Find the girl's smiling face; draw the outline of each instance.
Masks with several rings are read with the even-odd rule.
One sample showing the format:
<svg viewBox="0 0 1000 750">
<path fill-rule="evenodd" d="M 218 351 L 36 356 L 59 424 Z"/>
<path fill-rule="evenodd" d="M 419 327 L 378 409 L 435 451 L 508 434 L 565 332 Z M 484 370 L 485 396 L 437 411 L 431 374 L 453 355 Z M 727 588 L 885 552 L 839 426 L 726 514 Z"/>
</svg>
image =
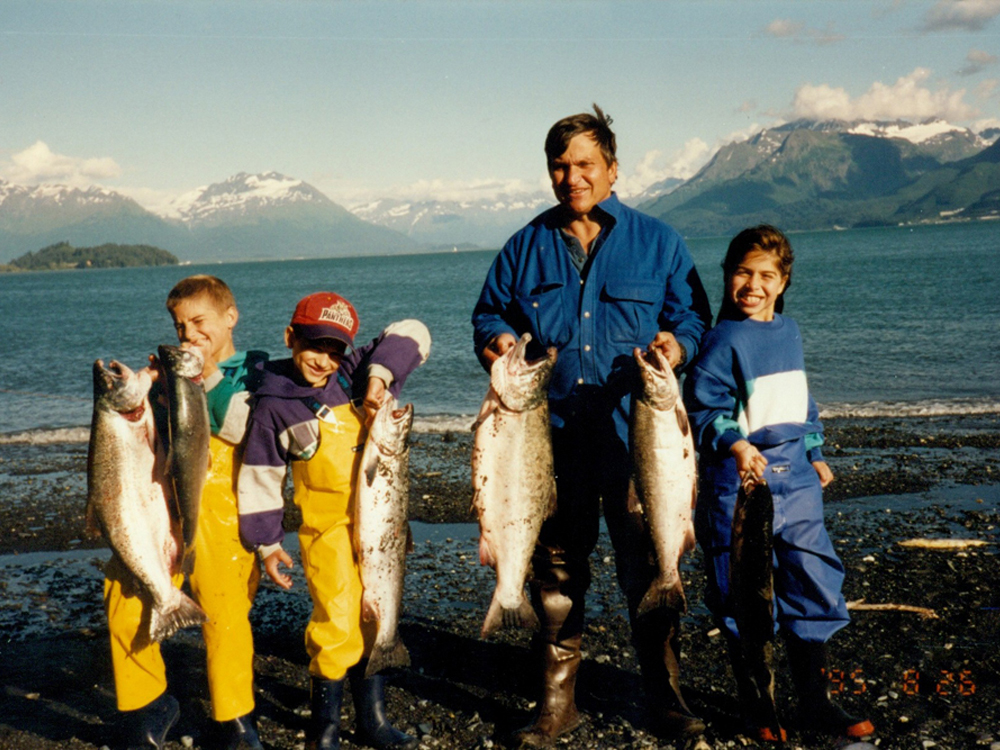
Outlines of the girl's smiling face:
<svg viewBox="0 0 1000 750">
<path fill-rule="evenodd" d="M 764 322 L 773 321 L 775 304 L 787 285 L 787 278 L 781 271 L 776 254 L 758 250 L 751 250 L 742 259 L 726 278 L 726 297 L 742 314 L 751 319 Z"/>
</svg>

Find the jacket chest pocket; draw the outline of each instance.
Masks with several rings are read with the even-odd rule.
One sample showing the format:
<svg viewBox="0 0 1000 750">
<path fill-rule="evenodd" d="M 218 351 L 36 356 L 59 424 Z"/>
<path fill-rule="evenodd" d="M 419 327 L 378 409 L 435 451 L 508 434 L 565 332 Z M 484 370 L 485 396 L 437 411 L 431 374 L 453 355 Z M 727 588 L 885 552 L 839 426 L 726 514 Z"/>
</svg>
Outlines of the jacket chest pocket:
<svg viewBox="0 0 1000 750">
<path fill-rule="evenodd" d="M 619 343 L 630 343 L 643 348 L 652 341 L 659 329 L 658 316 L 662 307 L 664 292 L 663 287 L 659 282 L 635 280 L 608 280 L 602 291 L 604 334 L 607 341 Z"/>
<path fill-rule="evenodd" d="M 564 294 L 565 288 L 562 283 L 552 283 L 538 286 L 529 293 L 516 297 L 516 303 L 527 324 L 527 329 L 539 345 L 546 347 L 553 346 L 561 348 L 571 341 L 572 333 L 565 310 L 566 301 Z"/>
</svg>

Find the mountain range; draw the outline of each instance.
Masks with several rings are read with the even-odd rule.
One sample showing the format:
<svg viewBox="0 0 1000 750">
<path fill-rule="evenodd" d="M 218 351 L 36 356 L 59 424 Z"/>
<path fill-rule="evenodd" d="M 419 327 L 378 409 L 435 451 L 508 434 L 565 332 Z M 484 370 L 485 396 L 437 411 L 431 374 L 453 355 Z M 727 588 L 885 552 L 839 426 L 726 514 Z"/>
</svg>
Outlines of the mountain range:
<svg viewBox="0 0 1000 750">
<path fill-rule="evenodd" d="M 798 121 L 760 131 L 748 140 L 724 145 L 698 173 L 685 182 L 668 178 L 623 201 L 670 223 L 687 236 L 730 234 L 751 223 L 770 222 L 790 231 L 1000 217 L 1000 129 L 977 133 L 936 120 L 924 123 L 888 122 Z M 0 262 L 60 242 L 89 247 L 106 243 L 149 244 L 167 249 L 182 260 L 233 260 L 385 254 L 467 246 L 495 247 L 554 201 L 550 193 L 540 191 L 472 201 L 373 201 L 347 210 L 304 181 L 272 172 L 252 175 L 244 173 L 182 195 L 166 211 L 156 215 L 120 193 L 94 186 L 84 189 L 53 185 L 21 186 L 0 180 Z"/>
</svg>

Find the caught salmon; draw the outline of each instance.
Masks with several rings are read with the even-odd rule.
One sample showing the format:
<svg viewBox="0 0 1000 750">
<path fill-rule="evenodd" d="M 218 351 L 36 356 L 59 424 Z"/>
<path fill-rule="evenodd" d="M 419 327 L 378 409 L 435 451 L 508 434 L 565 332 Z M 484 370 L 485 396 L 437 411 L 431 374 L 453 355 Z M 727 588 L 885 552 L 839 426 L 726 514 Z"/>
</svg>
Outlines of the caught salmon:
<svg viewBox="0 0 1000 750">
<path fill-rule="evenodd" d="M 390 667 L 402 667 L 410 664 L 409 654 L 399 635 L 398 624 L 401 613 L 406 553 L 413 549 L 408 520 L 409 470 L 409 436 L 413 420 L 412 404 L 398 409 L 395 399 L 388 398 L 377 411 L 367 437 L 360 465 L 355 513 L 355 543 L 363 586 L 362 615 L 365 621 L 377 620 L 378 626 L 374 646 L 366 668 L 366 677 Z"/>
<path fill-rule="evenodd" d="M 526 596 L 524 586 L 542 523 L 555 509 L 556 496 L 547 390 L 557 355 L 553 347 L 540 360 L 528 361 L 524 355 L 531 336 L 525 333 L 518 342 L 494 362 L 491 369 L 491 382 L 474 427 L 472 458 L 473 505 L 480 525 L 480 562 L 496 569 L 497 582 L 482 629 L 483 638 L 502 626 L 539 627 L 538 618 Z"/>
<path fill-rule="evenodd" d="M 203 622 L 208 618 L 196 603 L 172 584 L 172 575 L 177 569 L 180 550 L 168 501 L 169 492 L 162 468 L 162 455 L 158 456 L 156 428 L 148 395 L 152 382 L 148 370 L 134 371 L 113 360 L 106 369 L 100 359 L 93 366 L 94 404 L 87 468 L 87 514 L 90 525 L 98 527 L 114 553 L 113 566 L 127 569 L 142 595 L 147 596 L 151 606 L 148 639 L 159 643 L 182 627 Z"/>
</svg>

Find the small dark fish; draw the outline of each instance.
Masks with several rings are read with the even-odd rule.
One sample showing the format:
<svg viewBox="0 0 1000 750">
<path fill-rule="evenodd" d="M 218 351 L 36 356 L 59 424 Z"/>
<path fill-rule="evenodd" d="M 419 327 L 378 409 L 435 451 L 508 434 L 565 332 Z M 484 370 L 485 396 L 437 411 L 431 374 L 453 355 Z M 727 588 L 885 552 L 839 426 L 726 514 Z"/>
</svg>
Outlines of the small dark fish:
<svg viewBox="0 0 1000 750">
<path fill-rule="evenodd" d="M 167 468 L 182 525 L 183 540 L 182 567 L 186 574 L 194 569 L 195 543 L 202 492 L 208 471 L 210 426 L 206 394 L 202 382 L 203 359 L 197 349 L 182 349 L 176 346 L 160 345 L 158 351 L 168 404 L 168 445 Z"/>
<path fill-rule="evenodd" d="M 734 615 L 739 633 L 743 675 L 745 682 L 743 690 L 751 694 L 740 696 L 748 702 L 744 709 L 757 727 L 768 730 L 775 739 L 783 737 L 775 704 L 775 680 L 773 666 L 774 615 L 773 598 L 773 497 L 766 482 L 750 477 L 744 480 L 740 487 L 732 524 L 730 567 L 730 588 L 734 606 Z"/>
</svg>

